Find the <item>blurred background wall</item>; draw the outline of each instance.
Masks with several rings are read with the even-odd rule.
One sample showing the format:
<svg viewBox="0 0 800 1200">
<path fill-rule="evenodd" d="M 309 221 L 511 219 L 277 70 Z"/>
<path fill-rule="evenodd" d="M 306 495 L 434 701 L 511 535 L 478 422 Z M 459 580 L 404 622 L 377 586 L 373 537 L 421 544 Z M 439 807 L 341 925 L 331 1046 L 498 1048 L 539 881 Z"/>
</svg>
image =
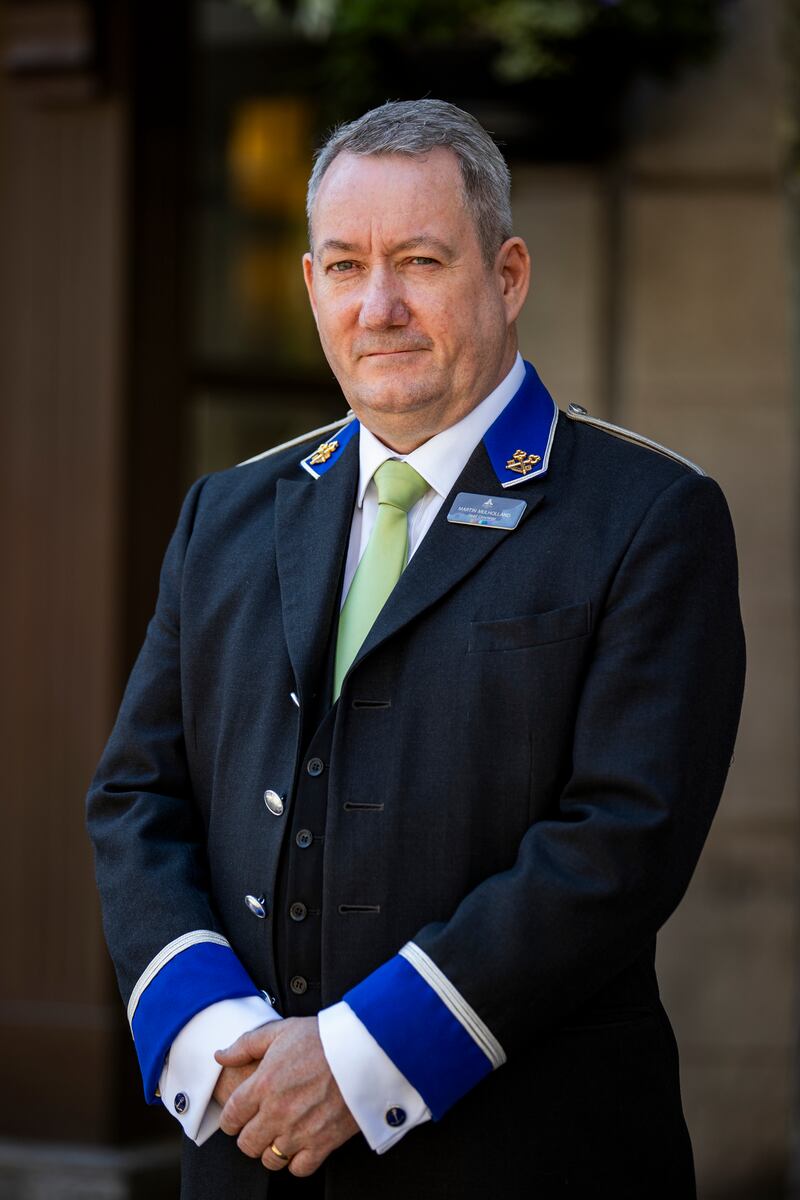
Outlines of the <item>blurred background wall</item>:
<svg viewBox="0 0 800 1200">
<path fill-rule="evenodd" d="M 127 1029 L 102 939 L 82 799 L 152 607 L 161 555 L 189 480 L 341 414 L 343 405 L 318 349 L 300 282 L 303 194 L 313 145 L 332 121 L 382 99 L 431 93 L 464 105 L 500 137 L 513 167 L 516 222 L 533 251 L 534 287 L 521 327 L 522 345 L 558 398 L 660 440 L 701 463 L 724 486 L 737 529 L 750 668 L 741 732 L 726 795 L 689 895 L 660 938 L 660 976 L 681 1046 L 685 1100 L 703 1200 L 761 1200 L 800 1195 L 797 1149 L 798 678 L 797 197 L 794 173 L 800 61 L 795 0 L 736 0 L 693 7 L 719 20 L 716 38 L 694 29 L 700 54 L 674 55 L 672 79 L 654 78 L 652 45 L 639 63 L 624 28 L 543 44 L 551 59 L 509 62 L 500 26 L 469 40 L 450 37 L 447 4 L 410 5 L 407 37 L 330 22 L 332 6 L 203 0 L 8 1 L 2 15 L 0 106 L 0 525 L 2 535 L 0 749 L 4 778 L 0 873 L 4 942 L 0 989 L 0 1198 L 175 1196 L 176 1135 L 170 1118 L 144 1106 Z M 618 0 L 618 21 L 638 1 Z"/>
</svg>

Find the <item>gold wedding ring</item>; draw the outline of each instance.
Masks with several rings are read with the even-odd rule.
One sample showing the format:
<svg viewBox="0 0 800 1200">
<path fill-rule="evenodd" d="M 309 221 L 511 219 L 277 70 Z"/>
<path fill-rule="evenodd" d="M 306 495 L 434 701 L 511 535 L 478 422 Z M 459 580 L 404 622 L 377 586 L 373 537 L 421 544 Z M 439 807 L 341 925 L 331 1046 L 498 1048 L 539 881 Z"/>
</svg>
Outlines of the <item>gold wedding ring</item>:
<svg viewBox="0 0 800 1200">
<path fill-rule="evenodd" d="M 269 1148 L 272 1153 L 278 1158 L 283 1161 L 288 1162 L 289 1160 L 289 1156 L 283 1153 L 273 1142 Z"/>
</svg>

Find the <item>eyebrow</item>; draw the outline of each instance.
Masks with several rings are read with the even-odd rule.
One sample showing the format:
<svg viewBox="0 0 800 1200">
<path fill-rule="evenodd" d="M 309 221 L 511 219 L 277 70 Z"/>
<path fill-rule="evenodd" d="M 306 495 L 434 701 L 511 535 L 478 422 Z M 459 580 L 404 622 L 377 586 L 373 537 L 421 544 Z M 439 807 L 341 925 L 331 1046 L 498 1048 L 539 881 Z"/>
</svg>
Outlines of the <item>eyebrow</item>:
<svg viewBox="0 0 800 1200">
<path fill-rule="evenodd" d="M 391 248 L 391 253 L 397 253 L 422 247 L 435 249 L 445 257 L 454 257 L 454 249 L 441 239 L 433 235 L 419 234 L 413 237 L 395 245 Z M 317 253 L 319 257 L 331 251 L 335 251 L 347 253 L 359 253 L 361 248 L 357 244 L 334 239 L 326 239 L 319 247 Z"/>
</svg>

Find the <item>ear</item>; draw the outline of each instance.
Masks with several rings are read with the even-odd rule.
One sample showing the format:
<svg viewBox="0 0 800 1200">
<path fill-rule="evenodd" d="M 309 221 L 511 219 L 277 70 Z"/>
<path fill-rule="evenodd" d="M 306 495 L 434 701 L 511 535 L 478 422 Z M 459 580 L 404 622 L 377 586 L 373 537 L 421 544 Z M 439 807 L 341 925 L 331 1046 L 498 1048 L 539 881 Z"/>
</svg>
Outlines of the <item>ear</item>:
<svg viewBox="0 0 800 1200">
<path fill-rule="evenodd" d="M 303 256 L 302 261 L 304 280 L 315 322 L 317 322 L 317 308 L 314 291 L 313 256 L 311 252 L 306 252 Z"/>
<path fill-rule="evenodd" d="M 506 310 L 507 321 L 509 325 L 513 324 L 522 308 L 529 290 L 531 271 L 531 260 L 526 244 L 522 238 L 514 236 L 506 240 L 498 252 L 495 264 L 495 269 L 501 291 L 501 298 Z"/>
</svg>

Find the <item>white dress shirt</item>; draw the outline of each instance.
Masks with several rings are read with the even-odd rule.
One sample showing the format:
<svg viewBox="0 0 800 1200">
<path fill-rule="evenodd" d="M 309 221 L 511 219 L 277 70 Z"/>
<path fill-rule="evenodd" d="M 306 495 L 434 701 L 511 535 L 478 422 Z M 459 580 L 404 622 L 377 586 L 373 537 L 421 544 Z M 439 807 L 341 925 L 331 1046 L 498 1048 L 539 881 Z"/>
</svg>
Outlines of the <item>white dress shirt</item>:
<svg viewBox="0 0 800 1200">
<path fill-rule="evenodd" d="M 475 448 L 525 380 L 525 368 L 519 352 L 509 373 L 492 393 L 457 423 L 436 435 L 407 455 L 399 455 L 387 447 L 362 424 L 359 433 L 360 464 L 358 493 L 353 515 L 342 592 L 343 603 L 361 557 L 364 552 L 377 515 L 378 503 L 377 487 L 373 477 L 379 466 L 388 459 L 393 458 L 408 462 L 429 484 L 429 490 L 409 512 L 409 560 L 416 551 Z"/>
<path fill-rule="evenodd" d="M 343 603 L 377 516 L 378 500 L 374 471 L 390 457 L 409 462 L 430 487 L 409 513 L 409 559 L 413 556 L 478 443 L 522 384 L 526 370 L 519 352 L 511 369 L 496 389 L 460 421 L 438 434 L 407 455 L 397 455 L 361 424 L 359 432 L 359 485 L 352 519 L 342 592 Z M 343 1000 L 318 1013 L 320 1037 L 328 1064 L 346 1103 L 372 1149 L 382 1153 L 432 1115 L 421 1097 Z M 230 1044 L 244 1033 L 279 1016 L 269 1002 L 259 996 L 217 1002 L 194 1016 L 173 1041 L 161 1075 L 159 1089 L 169 1111 L 174 1112 L 171 1098 L 180 1091 L 190 1100 L 187 1108 L 178 1118 L 187 1136 L 200 1145 L 219 1127 L 220 1108 L 212 1097 L 221 1068 L 214 1058 L 214 1051 Z M 398 1128 L 386 1124 L 386 1110 L 399 1107 L 406 1113 L 406 1122 Z"/>
</svg>

